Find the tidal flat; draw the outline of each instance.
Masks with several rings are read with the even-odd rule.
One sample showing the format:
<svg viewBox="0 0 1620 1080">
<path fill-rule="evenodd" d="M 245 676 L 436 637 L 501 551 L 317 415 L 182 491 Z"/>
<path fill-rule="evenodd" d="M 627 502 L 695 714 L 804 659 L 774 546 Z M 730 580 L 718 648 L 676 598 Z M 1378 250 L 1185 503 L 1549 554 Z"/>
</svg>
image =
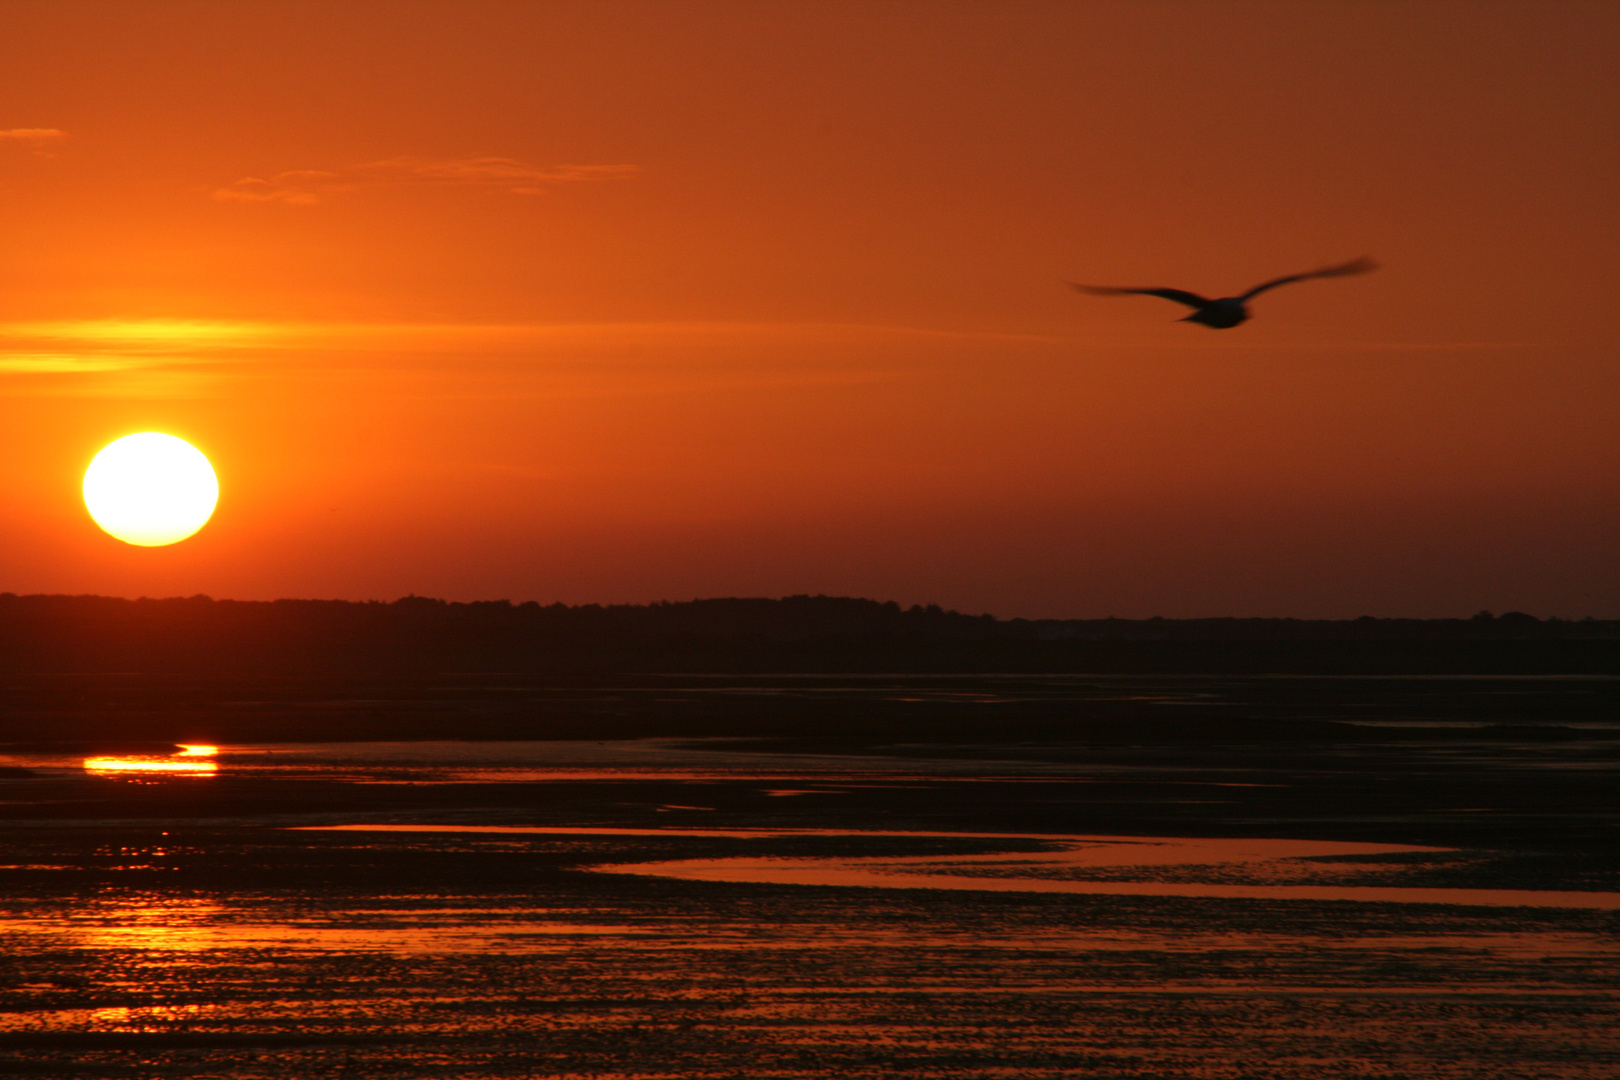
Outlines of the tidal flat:
<svg viewBox="0 0 1620 1080">
<path fill-rule="evenodd" d="M 1169 680 L 1079 679 L 679 681 L 658 688 L 420 684 L 400 706 L 416 728 L 437 709 L 470 734 L 513 734 L 516 698 L 655 719 L 667 697 L 673 731 L 620 739 L 342 739 L 388 711 L 372 686 L 285 692 L 271 709 L 242 686 L 187 691 L 167 743 L 141 694 L 142 740 L 110 738 L 94 708 L 83 727 L 13 723 L 0 766 L 0 1074 L 48 1077 L 767 1077 L 1606 1078 L 1620 1073 L 1620 736 L 1614 680 Z M 265 731 L 274 711 L 295 716 L 300 739 L 175 742 Z M 469 731 L 496 700 L 499 731 Z M 306 738 L 317 714 L 333 740 Z M 80 697 L 114 698 L 104 682 Z"/>
</svg>

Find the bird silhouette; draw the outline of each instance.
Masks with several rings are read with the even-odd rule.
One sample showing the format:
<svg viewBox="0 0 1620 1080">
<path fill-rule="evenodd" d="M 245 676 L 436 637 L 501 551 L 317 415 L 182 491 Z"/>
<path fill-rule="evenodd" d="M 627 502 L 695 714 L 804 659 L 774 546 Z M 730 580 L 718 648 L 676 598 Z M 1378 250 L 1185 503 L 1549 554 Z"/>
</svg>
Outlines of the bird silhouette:
<svg viewBox="0 0 1620 1080">
<path fill-rule="evenodd" d="M 1074 288 L 1087 294 L 1103 296 L 1138 295 L 1156 296 L 1195 308 L 1194 313 L 1179 321 L 1194 322 L 1215 329 L 1232 329 L 1250 318 L 1246 303 L 1260 293 L 1285 284 L 1310 279 L 1348 276 L 1370 272 L 1378 268 L 1378 263 L 1366 256 L 1347 263 L 1281 277 L 1256 286 L 1240 296 L 1210 299 L 1186 291 L 1169 288 L 1124 288 L 1089 286 L 1070 283 Z"/>
</svg>

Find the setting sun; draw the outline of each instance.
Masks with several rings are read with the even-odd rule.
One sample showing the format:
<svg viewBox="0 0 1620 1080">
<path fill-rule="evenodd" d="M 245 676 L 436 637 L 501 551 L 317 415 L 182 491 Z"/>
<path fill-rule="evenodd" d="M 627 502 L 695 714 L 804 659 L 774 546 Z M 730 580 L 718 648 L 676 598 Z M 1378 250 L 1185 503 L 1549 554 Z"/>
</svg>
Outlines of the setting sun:
<svg viewBox="0 0 1620 1080">
<path fill-rule="evenodd" d="M 163 433 L 144 432 L 117 439 L 98 452 L 85 473 L 82 493 L 90 515 L 103 530 L 126 543 L 142 546 L 160 546 L 174 543 L 196 533 L 210 518 L 218 500 L 218 481 L 205 455 L 183 440 Z"/>
</svg>

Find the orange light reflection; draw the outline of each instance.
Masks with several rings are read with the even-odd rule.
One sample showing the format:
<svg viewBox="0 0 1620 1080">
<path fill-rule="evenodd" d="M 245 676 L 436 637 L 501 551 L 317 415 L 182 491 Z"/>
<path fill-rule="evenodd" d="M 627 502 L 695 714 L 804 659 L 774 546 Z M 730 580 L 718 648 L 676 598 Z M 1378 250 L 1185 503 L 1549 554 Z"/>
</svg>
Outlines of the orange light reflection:
<svg viewBox="0 0 1620 1080">
<path fill-rule="evenodd" d="M 211 761 L 186 761 L 171 759 L 119 757 L 94 757 L 84 759 L 83 766 L 86 772 L 97 774 L 129 774 L 156 773 L 190 775 L 210 775 L 218 772 L 218 763 Z"/>
</svg>

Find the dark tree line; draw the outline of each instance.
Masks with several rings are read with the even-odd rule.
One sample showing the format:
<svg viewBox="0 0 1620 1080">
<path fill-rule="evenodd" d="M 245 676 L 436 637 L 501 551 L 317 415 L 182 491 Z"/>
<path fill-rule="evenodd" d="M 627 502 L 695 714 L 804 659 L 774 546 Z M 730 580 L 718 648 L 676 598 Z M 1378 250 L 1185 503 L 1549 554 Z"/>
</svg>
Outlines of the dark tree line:
<svg viewBox="0 0 1620 1080">
<path fill-rule="evenodd" d="M 955 671 L 1218 671 L 1570 673 L 1620 672 L 1620 621 L 1540 619 L 1520 613 L 1437 620 L 1363 618 L 1343 621 L 1282 619 L 1012 620 L 854 598 L 796 596 L 779 599 L 716 599 L 642 605 L 574 606 L 498 601 L 457 603 L 412 596 L 391 602 L 213 600 L 209 598 L 140 599 L 0 594 L 0 672 L 228 672 Z"/>
</svg>

